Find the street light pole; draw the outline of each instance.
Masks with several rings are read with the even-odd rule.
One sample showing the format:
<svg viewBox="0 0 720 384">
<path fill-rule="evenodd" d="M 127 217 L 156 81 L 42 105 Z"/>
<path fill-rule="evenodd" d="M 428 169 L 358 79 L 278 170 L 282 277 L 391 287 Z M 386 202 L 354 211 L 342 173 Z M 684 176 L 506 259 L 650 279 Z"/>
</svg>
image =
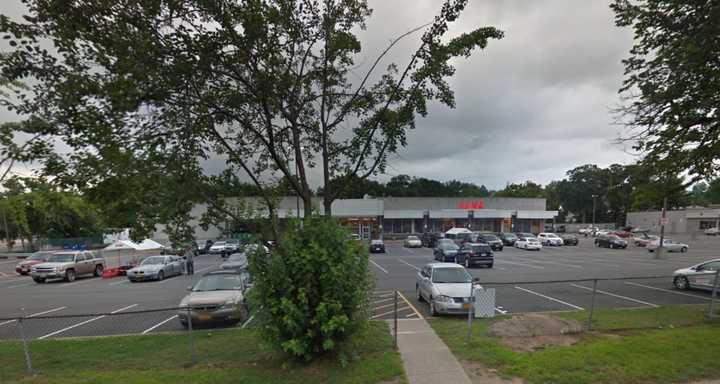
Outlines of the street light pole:
<svg viewBox="0 0 720 384">
<path fill-rule="evenodd" d="M 593 229 L 595 228 L 596 216 L 596 198 L 599 196 L 594 194 L 592 196 L 593 200 L 592 217 L 592 225 Z"/>
</svg>

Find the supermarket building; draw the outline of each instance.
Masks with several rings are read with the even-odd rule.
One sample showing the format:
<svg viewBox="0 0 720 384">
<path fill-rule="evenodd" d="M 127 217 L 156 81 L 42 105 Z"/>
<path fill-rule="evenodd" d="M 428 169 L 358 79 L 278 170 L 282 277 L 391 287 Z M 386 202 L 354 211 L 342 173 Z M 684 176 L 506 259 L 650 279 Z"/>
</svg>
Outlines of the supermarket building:
<svg viewBox="0 0 720 384">
<path fill-rule="evenodd" d="M 546 200 L 542 198 L 511 198 L 489 197 L 466 198 L 444 197 L 381 197 L 360 199 L 339 199 L 332 204 L 332 215 L 340 220 L 343 226 L 364 238 L 394 237 L 427 232 L 442 232 L 454 227 L 465 227 L 475 231 L 508 232 L 542 232 L 546 222 L 557 217 L 557 211 L 546 211 Z M 298 205 L 302 216 L 303 203 L 294 197 L 285 197 L 280 199 L 277 212 L 280 220 L 298 216 Z M 227 228 L 210 227 L 206 232 L 196 225 L 196 239 L 213 239 L 222 237 L 229 232 Z M 262 209 L 262 201 L 257 198 L 244 198 L 244 202 L 256 206 L 259 212 L 268 213 Z M 321 198 L 312 198 L 313 209 L 322 215 L 323 211 Z M 203 205 L 195 206 L 192 214 L 197 220 L 205 209 Z M 158 230 L 155 237 L 162 237 L 165 232 Z"/>
</svg>

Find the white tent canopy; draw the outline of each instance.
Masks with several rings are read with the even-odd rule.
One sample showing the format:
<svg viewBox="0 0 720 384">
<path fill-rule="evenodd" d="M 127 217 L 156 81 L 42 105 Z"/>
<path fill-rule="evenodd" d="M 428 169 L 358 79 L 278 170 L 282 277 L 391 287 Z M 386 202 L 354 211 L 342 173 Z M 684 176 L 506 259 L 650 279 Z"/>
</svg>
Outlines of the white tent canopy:
<svg viewBox="0 0 720 384">
<path fill-rule="evenodd" d="M 139 243 L 138 245 L 140 250 L 161 249 L 163 248 L 163 245 L 151 239 L 146 239 Z"/>
<path fill-rule="evenodd" d="M 455 234 L 468 233 L 472 233 L 472 231 L 466 228 L 452 228 L 445 232 L 446 235 L 450 234 L 451 235 Z"/>
</svg>

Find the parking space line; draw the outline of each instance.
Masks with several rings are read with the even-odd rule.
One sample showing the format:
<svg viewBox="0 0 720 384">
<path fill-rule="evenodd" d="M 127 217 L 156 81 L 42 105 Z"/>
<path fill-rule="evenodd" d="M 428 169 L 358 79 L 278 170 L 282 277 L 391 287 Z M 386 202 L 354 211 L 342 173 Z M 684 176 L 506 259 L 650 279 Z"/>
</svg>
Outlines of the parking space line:
<svg viewBox="0 0 720 384">
<path fill-rule="evenodd" d="M 22 260 L 20 259 L 16 260 L 12 260 L 1 262 L 0 261 L 0 265 L 4 264 L 17 263 L 18 263 Z"/>
<path fill-rule="evenodd" d="M 411 254 L 413 254 L 414 256 L 415 252 L 408 248 L 407 247 L 403 247 L 403 249 L 404 249 Z"/>
<path fill-rule="evenodd" d="M 576 309 L 580 310 L 584 310 L 584 308 L 564 301 L 548 296 L 545 295 L 531 290 L 517 286 L 514 288 L 537 296 L 556 302 L 570 307 Z"/>
<path fill-rule="evenodd" d="M 372 302 L 372 304 L 378 304 L 384 302 L 390 301 L 394 299 L 395 298 L 389 297 L 391 298 L 386 298 Z"/>
<path fill-rule="evenodd" d="M 14 278 L 16 279 L 4 280 L 0 281 L 0 284 L 7 284 L 16 283 L 20 281 L 27 281 L 27 278 Z"/>
<path fill-rule="evenodd" d="M 625 284 L 635 286 L 641 287 L 658 291 L 676 294 L 679 295 L 690 297 L 706 300 L 712 300 L 712 298 L 700 296 L 671 290 L 646 285 L 637 283 L 629 282 L 625 282 Z"/>
<path fill-rule="evenodd" d="M 583 267 L 579 265 L 561 263 L 542 259 L 543 260 L 537 260 L 537 261 L 526 259 L 521 259 L 521 261 L 532 263 L 534 262 L 541 263 L 551 264 L 556 265 L 569 267 L 576 268 L 580 268 L 582 269 Z"/>
<path fill-rule="evenodd" d="M 109 286 L 113 286 L 121 284 L 129 283 L 129 280 L 127 279 L 122 279 L 124 280 L 113 282 L 108 284 Z"/>
<path fill-rule="evenodd" d="M 392 314 L 396 311 L 392 310 L 387 312 L 378 314 L 371 317 L 371 320 L 387 315 Z M 398 307 L 397 312 L 400 312 L 405 310 L 409 310 L 412 309 L 408 306 L 400 308 L 399 309 Z"/>
<path fill-rule="evenodd" d="M 495 311 L 501 314 L 503 314 L 503 315 L 508 313 L 508 311 L 506 310 L 500 309 L 500 307 L 495 307 Z"/>
<path fill-rule="evenodd" d="M 391 307 L 395 305 L 395 303 L 389 303 L 391 304 L 387 304 L 380 306 L 373 307 L 373 310 L 377 310 L 386 308 Z"/>
<path fill-rule="evenodd" d="M 106 315 L 101 315 L 79 323 L 73 325 L 45 335 L 37 338 L 38 340 L 42 340 L 47 338 L 64 332 L 73 329 L 101 319 L 106 317 Z M 127 306 L 114 311 L 110 312 L 110 314 L 115 314 L 137 306 L 139 304 L 134 304 Z"/>
<path fill-rule="evenodd" d="M 399 259 L 397 260 L 411 267 L 412 268 L 413 268 L 418 271 L 420 271 L 420 268 L 417 267 L 401 259 Z"/>
<path fill-rule="evenodd" d="M 246 328 L 252 321 L 253 320 L 255 315 L 252 315 L 242 324 L 241 329 L 242 329 Z"/>
<path fill-rule="evenodd" d="M 525 263 L 512 262 L 504 260 L 500 260 L 496 259 L 495 262 L 498 263 L 523 266 L 530 268 L 541 269 L 545 269 L 544 267 L 536 265 L 525 264 Z"/>
<path fill-rule="evenodd" d="M 421 319 L 423 319 L 423 317 L 421 313 L 417 309 L 400 291 L 398 291 L 398 295 L 407 303 L 418 316 Z"/>
<path fill-rule="evenodd" d="M 60 307 L 45 311 L 37 313 L 36 313 L 26 316 L 26 318 L 30 318 L 50 313 L 59 311 L 67 308 L 63 306 L 64 307 Z M 0 323 L 0 326 L 12 323 L 16 321 L 15 319 L 11 320 Z"/>
<path fill-rule="evenodd" d="M 371 259 L 369 259 L 370 263 L 371 263 L 376 267 L 386 274 L 389 274 L 389 272 L 378 264 Z"/>
<path fill-rule="evenodd" d="M 178 317 L 178 315 L 174 315 L 169 318 L 143 331 L 141 334 L 144 335 L 156 329 L 161 326 Z"/>
<path fill-rule="evenodd" d="M 660 306 L 659 305 L 624 296 L 611 293 L 606 291 L 600 290 L 596 290 L 597 293 L 603 294 L 614 297 L 641 304 L 656 308 Z M 591 288 L 574 284 L 571 283 L 570 285 L 577 288 L 592 291 L 594 290 Z"/>
<path fill-rule="evenodd" d="M 11 289 L 27 286 L 33 285 L 36 283 L 26 283 L 24 284 L 16 285 L 5 287 Z"/>
<path fill-rule="evenodd" d="M 411 313 L 405 316 L 406 318 L 410 318 L 417 317 L 417 314 L 415 313 Z"/>
<path fill-rule="evenodd" d="M 76 285 L 89 282 L 92 281 L 98 281 L 94 278 L 91 277 L 80 280 L 77 280 L 73 282 L 65 283 L 59 285 L 59 287 L 64 287 Z"/>
<path fill-rule="evenodd" d="M 217 265 L 212 265 L 207 267 L 194 271 L 196 274 L 199 273 L 201 273 L 208 270 L 213 268 L 217 268 Z"/>
</svg>

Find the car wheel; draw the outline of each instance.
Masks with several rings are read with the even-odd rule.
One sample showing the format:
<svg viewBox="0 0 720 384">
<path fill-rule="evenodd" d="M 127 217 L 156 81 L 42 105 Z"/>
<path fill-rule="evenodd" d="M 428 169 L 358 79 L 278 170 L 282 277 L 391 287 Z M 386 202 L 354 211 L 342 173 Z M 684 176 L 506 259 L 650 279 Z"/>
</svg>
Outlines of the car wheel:
<svg viewBox="0 0 720 384">
<path fill-rule="evenodd" d="M 682 247 L 680 250 L 681 253 L 683 253 L 687 252 L 688 248 L 686 247 Z"/>
<path fill-rule="evenodd" d="M 686 276 L 678 276 L 674 278 L 673 284 L 677 289 L 681 290 L 685 290 L 689 289 L 689 282 Z"/>
<path fill-rule="evenodd" d="M 103 272 L 103 266 L 101 265 L 97 265 L 94 272 L 94 276 L 97 277 L 101 277 Z"/>
<path fill-rule="evenodd" d="M 491 263 L 486 267 L 491 268 L 493 268 L 494 264 L 495 263 Z"/>
<path fill-rule="evenodd" d="M 418 302 L 423 302 L 424 300 L 420 291 L 418 285 L 416 285 L 416 295 Z"/>
<path fill-rule="evenodd" d="M 33 278 L 34 281 L 39 284 L 45 283 L 45 279 L 39 278 Z"/>
<path fill-rule="evenodd" d="M 65 280 L 68 282 L 73 282 L 76 278 L 76 274 L 74 270 L 70 269 L 71 270 L 67 270 L 65 274 Z"/>
<path fill-rule="evenodd" d="M 164 275 L 163 271 L 159 271 L 157 276 L 157 280 L 160 281 L 162 281 L 164 279 Z"/>
</svg>

